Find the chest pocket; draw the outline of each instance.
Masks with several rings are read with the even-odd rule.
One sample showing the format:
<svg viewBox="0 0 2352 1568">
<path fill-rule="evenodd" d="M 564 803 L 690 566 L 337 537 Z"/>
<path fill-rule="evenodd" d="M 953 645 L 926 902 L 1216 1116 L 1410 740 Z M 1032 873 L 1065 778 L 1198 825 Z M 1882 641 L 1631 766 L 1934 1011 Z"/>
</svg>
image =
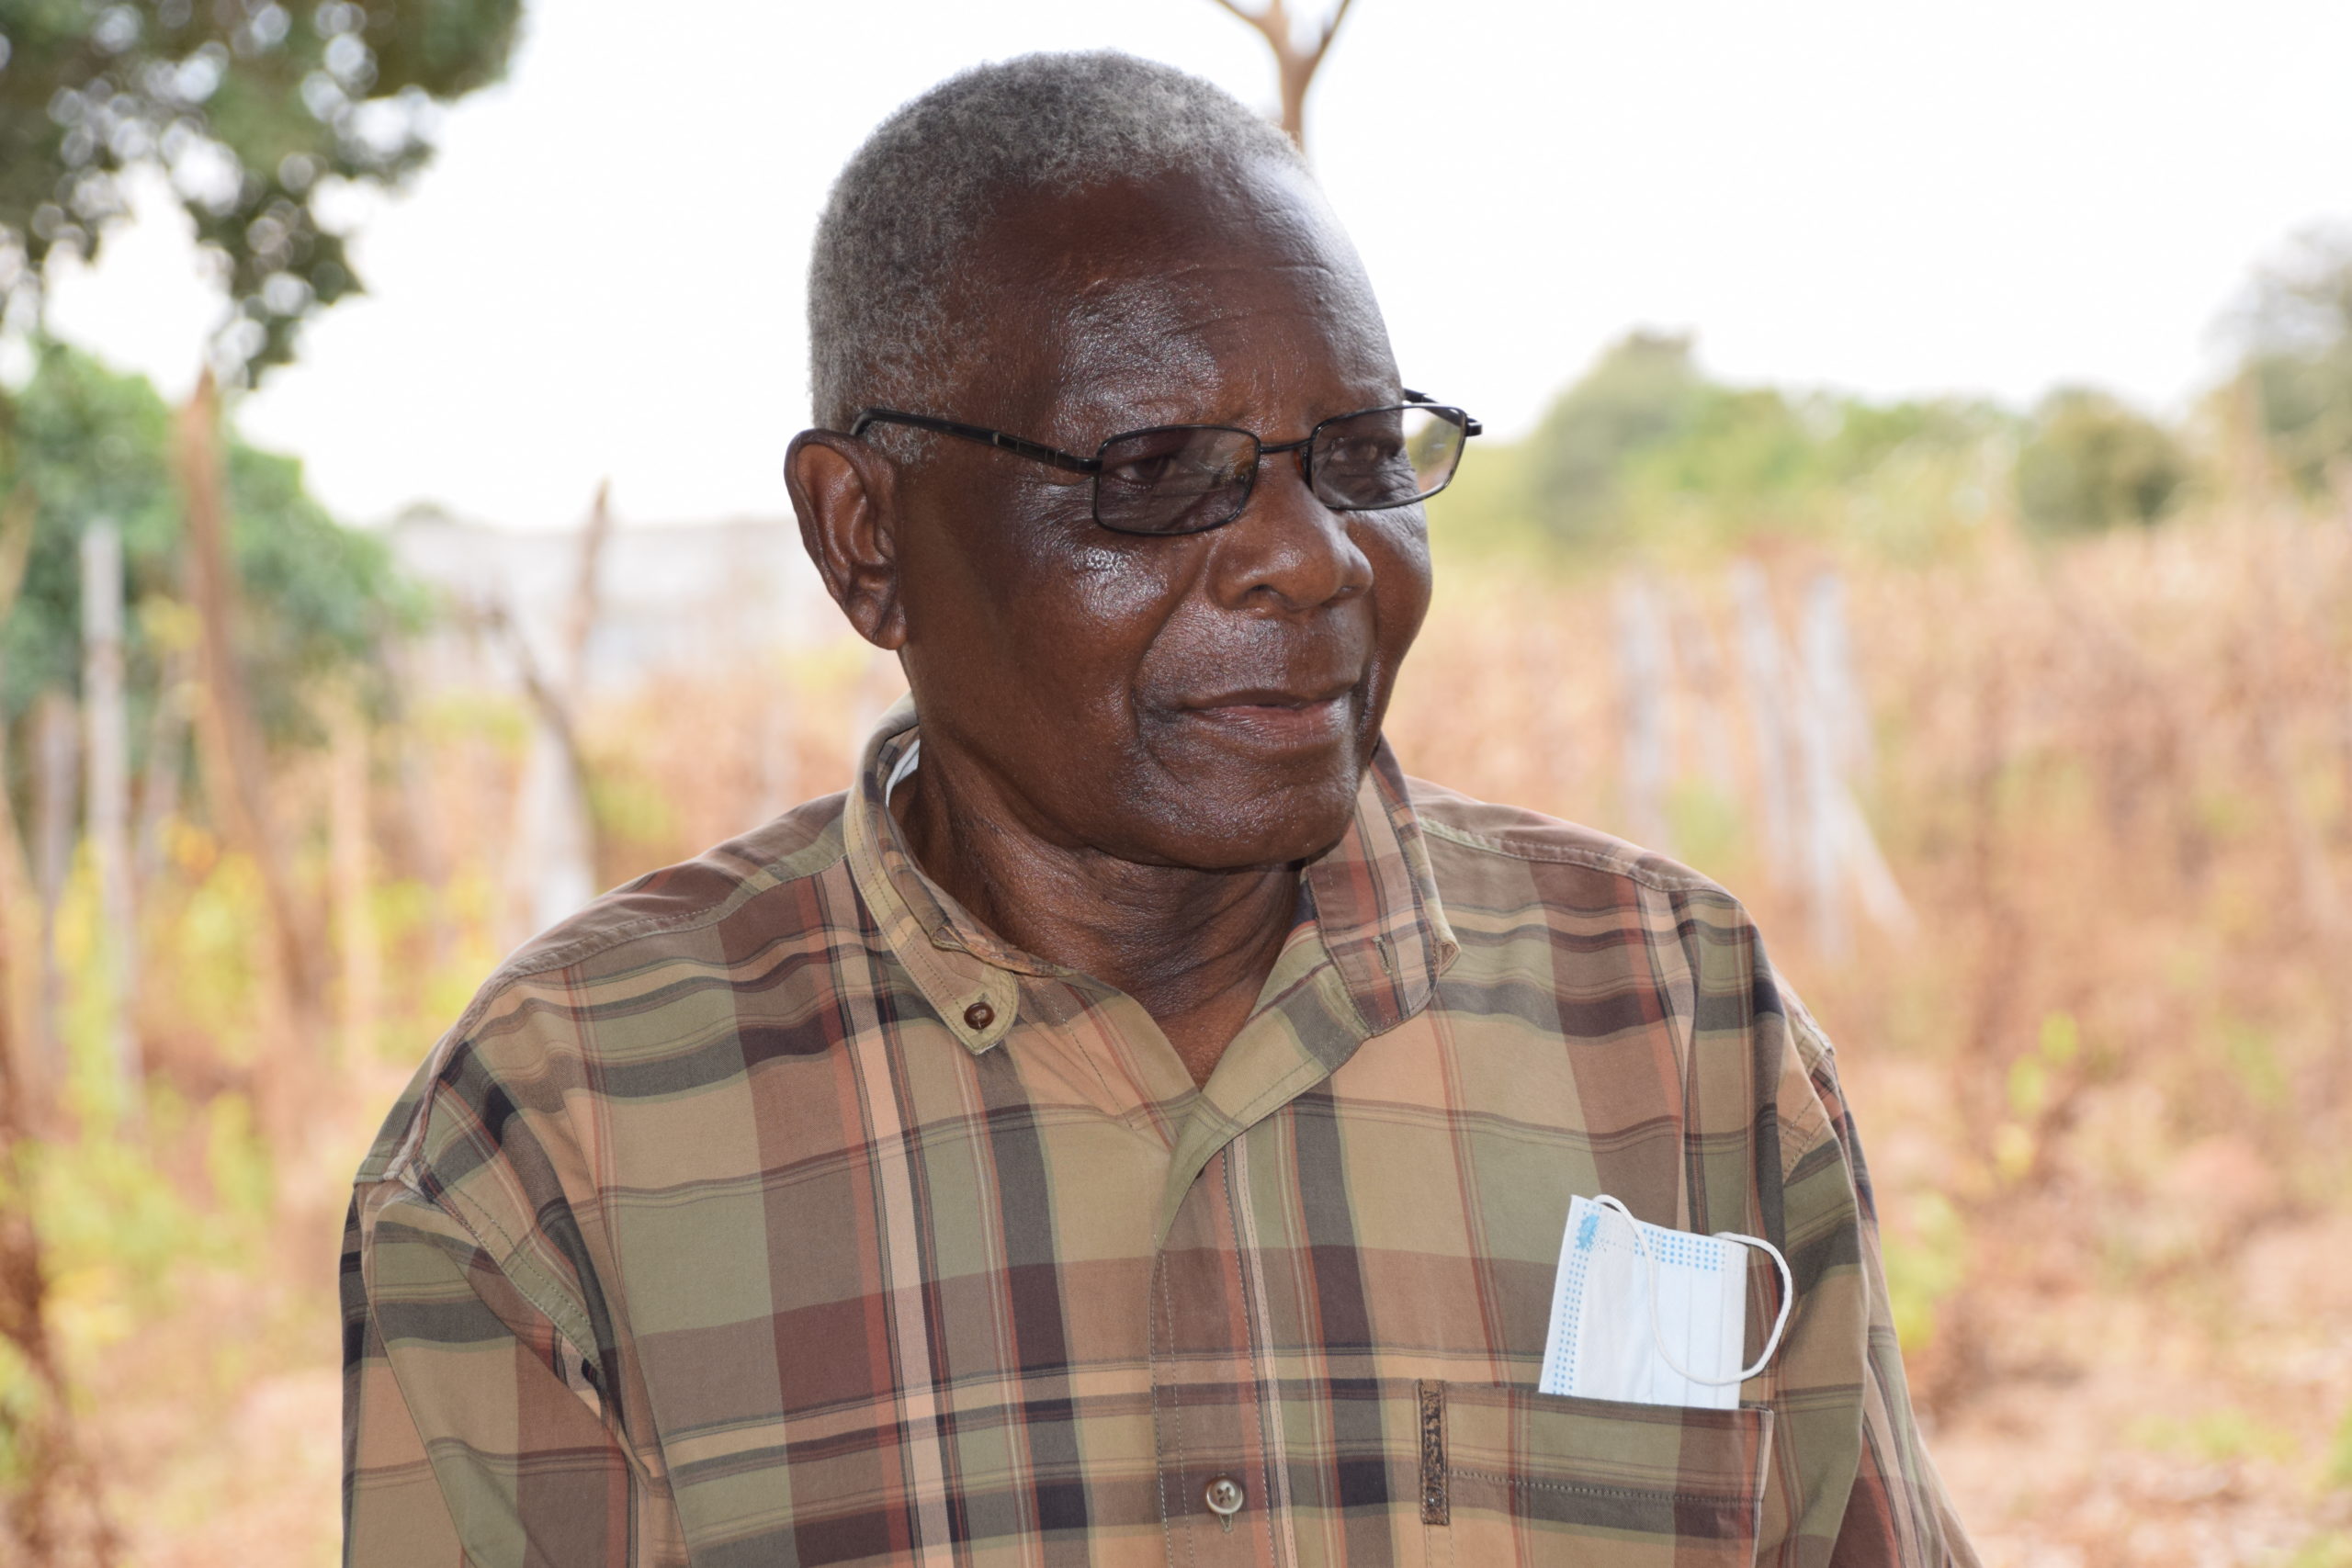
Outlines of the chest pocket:
<svg viewBox="0 0 2352 1568">
<path fill-rule="evenodd" d="M 1657 1564 L 1682 1568 L 1728 1568 L 1754 1562 L 1774 1417 L 1768 1408 L 1697 1409 L 1554 1396 L 1510 1387 L 1427 1382 L 1419 1385 L 1421 1419 L 1421 1511 L 1429 1558 L 1432 1564 Z"/>
</svg>

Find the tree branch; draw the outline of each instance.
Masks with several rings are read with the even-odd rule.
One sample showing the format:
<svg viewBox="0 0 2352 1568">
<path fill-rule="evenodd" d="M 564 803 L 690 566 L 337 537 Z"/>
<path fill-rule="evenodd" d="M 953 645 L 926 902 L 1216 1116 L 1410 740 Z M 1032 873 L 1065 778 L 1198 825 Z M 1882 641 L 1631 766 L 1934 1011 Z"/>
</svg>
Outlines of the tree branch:
<svg viewBox="0 0 2352 1568">
<path fill-rule="evenodd" d="M 1217 4 L 1233 15 L 1256 28 L 1262 32 L 1268 31 L 1267 24 L 1269 13 L 1255 13 L 1246 10 L 1234 0 L 1214 0 Z"/>
<path fill-rule="evenodd" d="M 1340 0 L 1323 28 L 1320 39 L 1309 57 L 1309 72 L 1318 65 L 1330 46 L 1353 1 Z"/>
<path fill-rule="evenodd" d="M 1247 9 L 1237 0 L 1215 0 L 1223 9 L 1251 26 L 1266 39 L 1274 55 L 1281 93 L 1280 124 L 1303 149 L 1306 97 L 1317 71 L 1351 6 L 1352 0 L 1339 0 L 1328 18 L 1322 23 L 1312 47 L 1303 47 L 1294 32 L 1286 0 L 1267 0 L 1259 10 Z"/>
</svg>

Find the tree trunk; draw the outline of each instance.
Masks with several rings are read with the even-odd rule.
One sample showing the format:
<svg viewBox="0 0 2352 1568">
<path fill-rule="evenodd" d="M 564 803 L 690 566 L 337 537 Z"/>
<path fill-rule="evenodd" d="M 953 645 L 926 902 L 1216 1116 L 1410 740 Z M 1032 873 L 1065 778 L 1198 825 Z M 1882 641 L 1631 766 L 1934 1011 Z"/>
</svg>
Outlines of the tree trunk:
<svg viewBox="0 0 2352 1568">
<path fill-rule="evenodd" d="M 82 626 L 85 652 L 83 683 L 86 781 L 85 820 L 98 904 L 98 939 L 93 963 L 94 981 L 106 992 L 106 1026 L 112 1069 L 128 1108 L 137 1108 L 142 1077 L 133 1012 L 139 955 L 130 867 L 128 732 L 124 689 L 123 567 L 119 528 L 110 520 L 98 519 L 87 526 L 81 546 Z"/>
<path fill-rule="evenodd" d="M 7 759 L 8 727 L 0 721 L 0 1028 L 5 1028 L 8 1060 L 0 1061 L 0 1071 L 12 1067 L 18 1111 L 28 1126 L 44 1125 L 51 1101 L 41 1050 L 41 920 L 36 894 L 6 780 L 13 775 Z M 37 511 L 35 496 L 21 485 L 0 507 L 0 622 L 14 606 L 22 580 Z"/>
<path fill-rule="evenodd" d="M 198 624 L 197 660 L 202 696 L 198 728 L 208 802 L 232 847 L 253 861 L 261 883 L 271 937 L 264 954 L 267 1049 L 255 1076 L 263 1116 L 276 1134 L 292 1134 L 324 1028 L 323 966 L 307 912 L 300 907 L 270 811 L 264 747 L 234 647 L 237 588 L 230 550 L 217 389 L 208 371 L 176 418 L 175 465 L 187 515 L 188 581 Z"/>
<path fill-rule="evenodd" d="M 341 965 L 341 1028 L 343 1060 L 347 1066 L 363 1062 L 372 1053 L 381 1000 L 382 973 L 379 940 L 372 903 L 369 729 L 357 702 L 347 695 L 335 705 L 333 725 L 330 789 L 330 827 L 334 919 Z"/>
</svg>

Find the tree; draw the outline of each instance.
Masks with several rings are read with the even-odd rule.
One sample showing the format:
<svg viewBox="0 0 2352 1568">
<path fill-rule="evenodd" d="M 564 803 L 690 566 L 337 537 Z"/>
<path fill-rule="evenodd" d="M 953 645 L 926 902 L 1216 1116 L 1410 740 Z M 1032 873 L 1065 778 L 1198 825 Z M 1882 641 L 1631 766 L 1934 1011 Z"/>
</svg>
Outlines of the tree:
<svg viewBox="0 0 2352 1568">
<path fill-rule="evenodd" d="M 2030 523 L 2052 532 L 2085 532 L 2124 524 L 2150 525 L 2167 513 L 2190 475 L 2190 459 L 2171 432 L 2108 394 L 2076 387 L 2053 391 L 2038 409 L 2032 428 L 2017 458 L 2016 481 L 2020 510 Z"/>
<path fill-rule="evenodd" d="M 1302 149 L 1305 145 L 1304 122 L 1306 98 L 1311 84 L 1351 6 L 1352 0 L 1341 0 L 1320 27 L 1310 27 L 1303 33 L 1289 14 L 1284 0 L 1264 0 L 1261 8 L 1252 12 L 1233 0 L 1216 0 L 1222 7 L 1257 29 L 1267 40 L 1275 57 L 1279 82 L 1281 126 Z"/>
<path fill-rule="evenodd" d="M 1949 400 L 1880 402 L 1823 391 L 1723 384 L 1703 374 L 1688 334 L 1635 332 L 1608 347 L 1586 372 L 1556 397 L 1535 430 L 1518 445 L 1482 445 L 1465 476 L 1433 506 L 1452 536 L 1470 536 L 1515 549 L 1605 553 L 1629 547 L 1668 553 L 1720 547 L 1760 536 L 1849 536 L 1904 551 L 1929 548 L 1982 512 L 1984 474 L 2004 453 L 2014 418 L 1988 405 Z"/>
<path fill-rule="evenodd" d="M 2283 262 L 2258 278 L 2245 324 L 2245 350 L 2238 378 L 2272 450 L 2288 474 L 2306 494 L 2322 495 L 2335 483 L 2352 495 L 2352 230 L 2310 236 Z"/>
<path fill-rule="evenodd" d="M 317 701 L 325 689 L 356 687 L 363 701 L 383 702 L 377 649 L 422 619 L 422 597 L 397 577 L 383 540 L 340 527 L 305 491 L 299 463 L 220 437 L 216 410 L 202 405 L 180 421 L 184 472 L 174 475 L 172 415 L 145 378 L 112 373 L 87 355 L 51 342 L 40 346 L 35 373 L 10 407 L 14 439 L 0 449 L 0 491 L 24 517 L 22 592 L 0 624 L 0 740 L 28 723 L 43 695 L 79 688 L 84 542 L 97 519 L 119 538 L 126 615 L 119 644 L 128 737 L 143 738 L 148 755 L 126 759 L 149 781 L 142 815 L 174 795 L 188 758 L 186 717 L 167 705 L 193 666 L 207 694 L 198 728 L 211 819 L 254 864 L 263 886 L 273 943 L 274 1023 L 307 1039 L 322 1029 L 324 964 L 311 912 L 298 906 L 278 847 L 266 784 L 268 752 L 320 743 L 328 728 Z M 218 473 L 184 538 L 185 448 L 193 445 Z M 39 936 L 13 908 L 0 925 L 24 976 L 38 972 Z M 0 897 L 25 883 L 13 831 L 0 844 Z M 18 1030 L 32 1038 L 32 1014 L 16 998 Z M 115 930 L 108 936 L 128 953 L 132 933 Z M 0 757 L 28 755 L 27 747 L 0 747 Z M 17 814 L 0 809 L 0 830 Z"/>
<path fill-rule="evenodd" d="M 437 107 L 496 80 L 506 69 L 522 0 L 334 0 L 292 8 L 277 0 L 10 0 L 0 11 L 0 301 L 18 321 L 38 312 L 41 277 L 58 254 L 96 255 L 107 231 L 127 214 L 125 177 L 141 167 L 161 172 L 195 223 L 199 244 L 218 261 L 232 310 L 215 344 L 223 377 L 243 381 L 290 357 L 301 321 L 360 288 L 342 237 L 320 220 L 317 203 L 338 181 L 397 186 L 429 158 Z"/>
<path fill-rule="evenodd" d="M 271 623 L 275 590 L 301 591 L 300 571 L 277 583 L 243 584 L 230 520 L 240 457 L 223 448 L 215 377 L 243 385 L 291 356 L 301 322 L 359 287 L 342 236 L 320 219 L 320 202 L 340 185 L 398 186 L 428 159 L 438 106 L 496 80 L 511 56 L 522 0 L 321 0 L 298 11 L 276 0 L 9 0 L 0 14 L 0 327 L 37 333 L 46 270 L 57 255 L 92 256 L 128 211 L 127 177 L 142 169 L 160 173 L 193 221 L 200 249 L 213 259 L 230 307 L 213 344 L 213 365 L 180 418 L 168 469 L 176 483 L 159 504 L 169 530 L 187 518 L 185 574 L 196 621 L 209 802 L 234 843 L 256 860 L 268 897 L 282 1021 L 297 1038 L 315 1034 L 324 981 L 311 925 L 292 908 L 264 773 L 262 733 L 271 720 L 243 647 L 249 625 Z M 0 463 L 47 508 L 68 508 L 71 533 L 98 522 L 129 531 L 130 520 L 51 494 L 9 447 L 16 423 L 0 389 Z M 144 504 L 157 492 L 144 469 L 111 482 Z M 121 821 L 126 801 L 93 801 L 95 818 Z M 35 654 L 17 677 L 61 681 Z M 94 782 L 119 784 L 120 768 Z M 41 644 L 70 650 L 78 637 Z"/>
<path fill-rule="evenodd" d="M 1690 336 L 1635 332 L 1610 347 L 1589 371 L 1556 399 L 1529 443 L 1532 449 L 1527 474 L 1537 518 L 1560 538 L 1570 543 L 1597 543 L 1621 525 L 1624 469 L 1636 454 L 1666 445 L 1691 425 L 1707 390 L 1694 360 Z"/>
<path fill-rule="evenodd" d="M 158 610 L 184 594 L 180 507 L 169 465 L 171 412 L 145 378 L 118 373 L 68 345 L 48 343 L 40 347 L 34 374 L 12 403 L 14 440 L 0 451 L 0 494 L 18 493 L 34 516 L 21 595 L 0 626 L 0 721 L 20 722 L 42 690 L 75 688 L 79 678 L 79 547 L 88 519 L 109 517 L 121 533 L 130 615 L 125 626 L 126 675 L 136 731 L 150 715 L 174 635 L 169 615 Z M 312 699 L 322 677 L 346 671 L 366 678 L 381 637 L 414 622 L 424 602 L 393 571 L 389 547 L 377 536 L 342 527 L 306 490 L 300 462 L 230 439 L 226 458 L 230 557 L 248 597 L 235 642 L 267 744 L 279 748 L 320 743 L 327 728 Z"/>
</svg>

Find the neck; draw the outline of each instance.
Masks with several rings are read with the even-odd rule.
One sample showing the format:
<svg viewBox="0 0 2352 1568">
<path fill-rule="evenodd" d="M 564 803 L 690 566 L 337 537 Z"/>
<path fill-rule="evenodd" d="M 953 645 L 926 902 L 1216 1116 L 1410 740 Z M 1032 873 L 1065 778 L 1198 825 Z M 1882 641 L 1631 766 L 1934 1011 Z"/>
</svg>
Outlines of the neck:
<svg viewBox="0 0 2352 1568">
<path fill-rule="evenodd" d="M 1034 832 L 985 784 L 925 746 L 921 767 L 895 790 L 890 804 L 912 855 L 927 874 L 996 934 L 1026 952 L 1092 976 L 1132 996 L 1159 1025 L 1196 1083 L 1204 1082 L 1250 1013 L 1284 943 L 1295 912 L 1298 872 L 1290 864 L 1214 871 L 1136 863 Z"/>
</svg>

